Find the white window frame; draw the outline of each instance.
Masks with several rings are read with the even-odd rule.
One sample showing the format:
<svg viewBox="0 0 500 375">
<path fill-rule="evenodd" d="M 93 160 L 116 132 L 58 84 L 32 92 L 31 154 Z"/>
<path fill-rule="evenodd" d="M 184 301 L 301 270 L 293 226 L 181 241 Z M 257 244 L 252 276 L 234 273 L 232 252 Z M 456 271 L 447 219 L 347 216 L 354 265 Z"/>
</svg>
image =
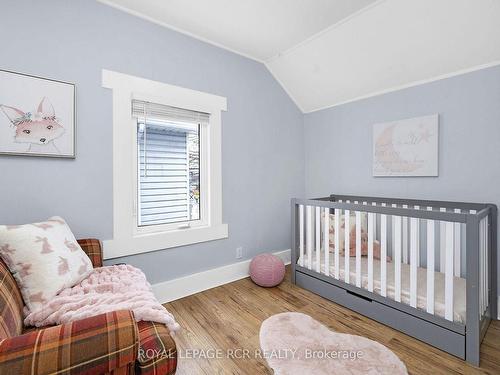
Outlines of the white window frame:
<svg viewBox="0 0 500 375">
<path fill-rule="evenodd" d="M 227 110 L 227 98 L 107 70 L 102 70 L 102 86 L 112 90 L 113 106 L 113 239 L 104 241 L 104 258 L 108 259 L 214 240 L 228 238 L 228 225 L 222 222 L 221 123 L 221 112 Z M 195 221 L 139 227 L 137 219 L 137 123 L 131 112 L 132 98 L 210 114 L 209 124 L 200 126 L 200 146 L 207 145 L 200 150 L 200 188 L 201 216 L 199 221 Z"/>
</svg>

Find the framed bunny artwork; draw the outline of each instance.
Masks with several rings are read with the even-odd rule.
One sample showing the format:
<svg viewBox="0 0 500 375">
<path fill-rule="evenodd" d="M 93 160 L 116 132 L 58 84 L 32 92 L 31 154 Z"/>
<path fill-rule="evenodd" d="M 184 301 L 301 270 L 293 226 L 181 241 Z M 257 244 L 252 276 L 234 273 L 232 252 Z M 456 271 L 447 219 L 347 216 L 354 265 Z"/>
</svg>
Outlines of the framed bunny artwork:
<svg viewBox="0 0 500 375">
<path fill-rule="evenodd" d="M 0 70 L 0 154 L 11 155 L 75 158 L 76 152 L 76 122 L 75 97 L 76 93 L 75 84 L 18 73 L 4 70 Z"/>
</svg>

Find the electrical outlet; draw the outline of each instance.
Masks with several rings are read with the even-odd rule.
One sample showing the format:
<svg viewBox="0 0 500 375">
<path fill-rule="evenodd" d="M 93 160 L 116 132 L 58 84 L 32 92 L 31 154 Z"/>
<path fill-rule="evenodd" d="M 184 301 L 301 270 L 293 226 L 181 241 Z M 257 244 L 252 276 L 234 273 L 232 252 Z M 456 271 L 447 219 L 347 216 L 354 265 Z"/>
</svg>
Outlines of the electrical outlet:
<svg viewBox="0 0 500 375">
<path fill-rule="evenodd" d="M 242 247 L 238 247 L 237 249 L 236 247 L 236 259 L 241 259 L 243 256 L 243 249 Z"/>
</svg>

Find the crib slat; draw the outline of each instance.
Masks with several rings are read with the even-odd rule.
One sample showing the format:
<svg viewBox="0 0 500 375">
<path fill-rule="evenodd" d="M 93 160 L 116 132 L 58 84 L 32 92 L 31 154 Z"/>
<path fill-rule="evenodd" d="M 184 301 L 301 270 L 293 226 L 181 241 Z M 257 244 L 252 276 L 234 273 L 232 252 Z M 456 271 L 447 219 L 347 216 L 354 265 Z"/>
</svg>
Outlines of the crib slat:
<svg viewBox="0 0 500 375">
<path fill-rule="evenodd" d="M 320 214 L 320 207 L 315 207 L 315 239 L 316 261 L 316 272 L 320 273 L 321 271 L 321 235 Z"/>
<path fill-rule="evenodd" d="M 483 220 L 484 222 L 483 227 L 483 241 L 484 245 L 483 260 L 483 300 L 484 298 L 483 307 L 483 314 L 488 306 L 488 263 L 487 265 L 488 259 L 488 215 Z"/>
<path fill-rule="evenodd" d="M 483 291 L 484 296 L 483 309 L 483 314 L 486 309 L 488 305 L 488 281 L 487 266 L 486 261 L 488 256 L 487 229 L 487 221 L 488 217 L 486 217 L 482 220 L 484 221 L 483 227 L 483 245 L 484 249 L 483 256 Z"/>
<path fill-rule="evenodd" d="M 404 264 L 408 264 L 409 259 L 408 254 L 409 256 L 408 241 L 408 217 L 403 217 L 402 221 L 403 227 L 402 234 L 403 232 L 403 239 L 402 237 L 403 245 L 402 249 L 403 251 L 403 262 Z M 408 208 L 408 205 L 404 204 L 406 205 L 401 206 L 404 208 Z"/>
<path fill-rule="evenodd" d="M 396 232 L 395 225 L 395 217 L 393 214 L 391 217 L 391 241 L 389 242 L 391 250 L 394 258 L 395 246 L 396 241 L 395 236 L 395 230 Z M 393 209 L 394 208 L 397 208 L 397 204 L 392 204 Z"/>
<path fill-rule="evenodd" d="M 325 256 L 325 275 L 328 276 L 330 275 L 330 264 L 329 257 L 330 253 L 329 242 L 329 235 L 330 235 L 329 231 L 330 223 L 329 224 L 330 216 L 330 209 L 325 207 L 324 212 L 324 239 L 323 237 L 324 242 L 323 249 Z"/>
<path fill-rule="evenodd" d="M 483 313 L 487 306 L 487 275 L 486 271 L 487 267 L 485 262 L 487 257 L 487 235 L 486 237 L 487 232 L 486 217 L 482 220 L 484 221 L 483 226 L 483 279 Z"/>
<path fill-rule="evenodd" d="M 416 228 L 417 234 L 416 232 L 417 244 L 417 267 L 420 267 L 420 262 L 421 264 L 420 257 L 420 219 Z M 420 209 L 420 206 L 416 205 L 413 207 L 418 210 Z"/>
<path fill-rule="evenodd" d="M 484 222 L 483 227 L 483 249 L 484 247 L 483 256 L 483 310 L 483 314 L 486 309 L 488 305 L 488 274 L 487 270 L 488 248 L 487 230 L 488 222 L 488 216 L 483 219 Z"/>
<path fill-rule="evenodd" d="M 483 260 L 482 262 L 483 254 L 483 223 L 482 219 L 479 223 L 479 317 L 480 317 L 483 310 L 483 298 L 484 300 L 483 291 L 483 273 L 482 266 Z"/>
<path fill-rule="evenodd" d="M 397 218 L 393 215 L 391 215 L 391 220 L 390 218 L 391 226 L 391 239 L 389 243 L 392 252 L 392 256 L 393 260 L 395 259 L 396 233 L 396 222 L 395 218 Z M 396 278 L 397 278 L 396 274 L 397 268 L 395 260 L 394 262 L 394 282 L 396 285 Z M 392 204 L 392 208 L 397 208 L 397 204 Z"/>
<path fill-rule="evenodd" d="M 461 224 L 459 223 L 454 223 L 454 273 L 456 277 L 460 277 L 461 273 Z M 461 213 L 461 209 L 455 209 L 454 212 L 457 213 Z"/>
<path fill-rule="evenodd" d="M 434 315 L 434 290 L 435 262 L 435 220 L 427 220 L 427 295 L 427 312 Z M 428 207 L 428 211 L 432 211 L 432 207 Z"/>
<path fill-rule="evenodd" d="M 489 289 L 488 277 L 488 217 L 484 217 L 480 222 L 479 232 L 480 236 L 479 245 L 480 251 L 480 255 L 479 259 L 480 267 L 479 275 L 480 279 L 480 317 L 483 315 L 488 306 L 488 287 Z"/>
<path fill-rule="evenodd" d="M 416 229 L 419 224 L 419 218 L 411 218 L 410 221 L 410 306 L 417 307 L 417 247 L 418 243 L 417 238 L 417 229 Z"/>
<path fill-rule="evenodd" d="M 299 256 L 299 264 L 300 266 L 304 266 L 304 207 L 303 205 L 299 205 Z"/>
<path fill-rule="evenodd" d="M 380 285 L 381 291 L 381 295 L 385 297 L 387 294 L 387 260 L 386 262 L 387 256 L 387 215 L 381 213 L 381 252 L 380 257 L 381 259 L 380 264 L 381 270 L 380 268 L 381 281 L 380 279 L 381 287 Z M 384 203 L 380 204 L 384 207 L 387 205 Z"/>
<path fill-rule="evenodd" d="M 340 232 L 341 210 L 339 209 L 335 209 L 335 233 L 334 237 L 335 245 L 335 278 L 339 280 L 340 264 L 339 266 L 340 260 L 339 261 L 340 244 Z"/>
<path fill-rule="evenodd" d="M 356 220 L 356 285 L 357 287 L 361 287 L 361 212 L 357 211 L 355 212 Z"/>
<path fill-rule="evenodd" d="M 344 229 L 344 240 L 345 238 L 344 245 L 344 258 L 345 262 L 344 269 L 344 279 L 346 283 L 349 283 L 350 275 L 350 219 L 350 210 L 345 210 L 344 218 L 345 222 Z"/>
<path fill-rule="evenodd" d="M 402 237 L 401 229 L 402 221 L 402 216 L 396 216 L 392 218 L 395 220 L 394 227 L 394 236 L 395 240 L 394 245 L 394 254 L 395 276 L 395 299 L 397 302 L 401 302 L 401 257 L 402 245 L 401 241 Z"/>
<path fill-rule="evenodd" d="M 446 266 L 446 222 L 442 221 L 440 221 L 440 248 L 439 246 L 440 254 L 440 272 L 445 274 Z M 442 212 L 446 212 L 446 208 L 440 208 L 441 213 Z"/>
<path fill-rule="evenodd" d="M 484 296 L 483 311 L 484 313 L 484 311 L 488 305 L 488 275 L 487 271 L 488 267 L 486 267 L 486 260 L 488 256 L 488 226 L 487 222 L 488 218 L 486 217 L 482 220 L 484 220 L 484 227 L 483 232 L 484 238 L 483 242 L 484 242 L 483 265 L 483 272 L 484 276 L 483 278 L 484 282 L 483 291 Z"/>
<path fill-rule="evenodd" d="M 445 319 L 453 321 L 453 295 L 454 259 L 453 261 L 454 253 L 454 223 L 450 222 L 446 222 L 446 250 L 445 273 Z"/>
<path fill-rule="evenodd" d="M 483 268 L 484 246 L 484 220 L 479 221 L 479 316 L 480 318 L 484 310 L 484 272 Z"/>
<path fill-rule="evenodd" d="M 368 213 L 368 290 L 373 293 L 373 254 L 374 232 L 374 213 Z"/>
<path fill-rule="evenodd" d="M 484 300 L 484 293 L 482 279 L 483 281 L 482 270 L 482 265 L 484 261 L 482 258 L 483 254 L 483 250 L 482 252 L 483 247 L 482 242 L 483 236 L 482 232 L 483 230 L 482 226 L 483 222 L 482 219 L 479 223 L 479 244 L 478 242 L 479 250 L 479 262 L 480 266 L 479 273 L 479 281 L 480 279 L 479 286 L 480 291 L 479 296 L 479 305 L 480 303 L 479 310 L 479 317 L 481 318 L 482 315 L 484 311 L 484 306 L 483 308 Z M 476 214 L 477 212 L 476 210 L 472 209 L 470 211 L 471 214 Z"/>
<path fill-rule="evenodd" d="M 312 256 L 313 240 L 312 219 L 312 206 L 307 206 L 306 209 L 306 236 L 307 244 L 306 249 L 308 260 L 307 268 L 312 270 Z"/>
</svg>

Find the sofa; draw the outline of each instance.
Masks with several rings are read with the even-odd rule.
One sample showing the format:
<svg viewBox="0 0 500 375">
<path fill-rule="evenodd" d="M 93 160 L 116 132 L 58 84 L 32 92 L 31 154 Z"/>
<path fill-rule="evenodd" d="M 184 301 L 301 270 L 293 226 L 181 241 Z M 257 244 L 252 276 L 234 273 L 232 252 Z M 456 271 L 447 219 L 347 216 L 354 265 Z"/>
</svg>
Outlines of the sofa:
<svg viewBox="0 0 500 375">
<path fill-rule="evenodd" d="M 0 374 L 115 374 L 133 374 L 168 375 L 175 373 L 177 364 L 176 344 L 163 324 L 145 321 L 136 322 L 132 311 L 115 311 L 61 325 L 40 328 L 23 326 L 23 312 L 24 304 L 18 285 L 4 262 L 0 258 Z M 94 267 L 102 267 L 102 250 L 100 242 L 96 239 L 77 240 L 91 260 Z"/>
</svg>

